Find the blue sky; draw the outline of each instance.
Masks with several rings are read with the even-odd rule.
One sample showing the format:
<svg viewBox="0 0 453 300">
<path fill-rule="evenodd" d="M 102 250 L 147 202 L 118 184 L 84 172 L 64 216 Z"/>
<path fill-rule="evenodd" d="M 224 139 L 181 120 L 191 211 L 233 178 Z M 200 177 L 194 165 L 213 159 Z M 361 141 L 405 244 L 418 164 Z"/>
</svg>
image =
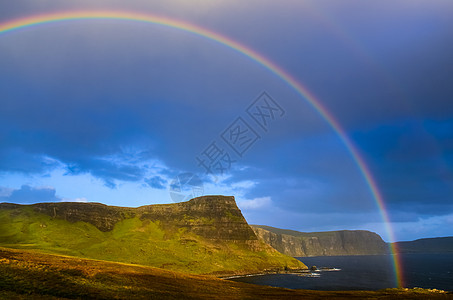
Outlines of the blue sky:
<svg viewBox="0 0 453 300">
<path fill-rule="evenodd" d="M 163 26 L 111 20 L 86 20 L 33 27 L 0 36 L 0 202 L 30 203 L 52 201 L 90 201 L 122 206 L 134 206 L 173 202 L 168 189 L 180 173 L 196 174 L 203 183 L 203 194 L 233 194 L 249 223 L 308 231 L 348 229 L 368 229 L 379 233 L 385 240 L 389 238 L 374 199 L 362 175 L 338 136 L 306 101 L 277 76 L 238 52 L 199 36 Z M 107 2 L 79 1 L 20 1 L 0 4 L 0 22 L 50 12 L 84 10 L 116 10 L 149 13 L 189 22 L 231 38 L 269 58 L 312 91 L 339 122 L 365 159 L 382 192 L 397 240 L 453 235 L 453 17 L 453 4 L 449 1 L 395 1 L 390 4 L 379 1 L 207 1 L 111 1 Z M 272 99 L 268 104 L 279 108 L 263 129 L 246 111 L 258 98 L 265 91 Z M 229 165 L 222 174 L 208 175 L 197 160 L 213 149 L 213 142 L 222 152 L 223 163 Z M 224 139 L 233 130 L 249 127 L 251 135 L 241 140 L 243 151 L 234 152 Z"/>
</svg>

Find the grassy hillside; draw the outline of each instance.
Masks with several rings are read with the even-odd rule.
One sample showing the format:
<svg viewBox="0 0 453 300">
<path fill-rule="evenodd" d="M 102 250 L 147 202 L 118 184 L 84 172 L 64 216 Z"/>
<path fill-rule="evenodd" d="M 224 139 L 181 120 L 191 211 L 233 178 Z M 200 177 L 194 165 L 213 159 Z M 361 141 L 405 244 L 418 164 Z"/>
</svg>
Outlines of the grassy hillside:
<svg viewBox="0 0 453 300">
<path fill-rule="evenodd" d="M 0 248 L 0 299 L 175 299 L 317 299 L 322 298 L 333 299 L 452 299 L 453 295 L 420 289 L 415 290 L 395 289 L 376 291 L 328 292 L 300 290 L 292 290 L 247 284 L 218 279 L 211 276 L 191 275 L 149 267 L 101 261 L 38 253 L 28 250 L 16 250 Z"/>
<path fill-rule="evenodd" d="M 88 258 L 152 266 L 167 269 L 187 272 L 195 274 L 233 274 L 255 272 L 266 269 L 281 268 L 305 268 L 303 264 L 292 258 L 281 254 L 258 240 L 247 239 L 243 240 L 215 239 L 209 239 L 197 234 L 188 226 L 172 226 L 168 224 L 176 224 L 182 220 L 160 220 L 156 218 L 145 218 L 139 214 L 127 214 L 111 226 L 111 230 L 103 231 L 89 222 L 81 221 L 70 222 L 61 217 L 56 217 L 37 212 L 36 207 L 15 205 L 7 208 L 0 209 L 0 246 L 21 249 L 36 249 L 42 252 L 53 253 Z M 196 221 L 199 227 L 202 221 L 208 226 L 220 226 L 216 219 L 199 217 Z M 184 214 L 189 220 L 194 217 L 189 214 Z M 85 207 L 90 210 L 90 205 L 86 203 Z M 73 215 L 74 209 L 70 208 Z"/>
</svg>

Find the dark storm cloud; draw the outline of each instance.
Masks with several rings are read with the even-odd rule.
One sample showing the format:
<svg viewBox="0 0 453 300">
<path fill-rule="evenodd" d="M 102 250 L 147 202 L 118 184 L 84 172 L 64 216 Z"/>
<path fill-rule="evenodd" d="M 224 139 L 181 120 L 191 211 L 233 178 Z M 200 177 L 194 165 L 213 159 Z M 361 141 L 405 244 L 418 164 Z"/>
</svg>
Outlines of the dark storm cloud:
<svg viewBox="0 0 453 300">
<path fill-rule="evenodd" d="M 445 1 L 415 5 L 406 1 L 398 1 L 390 6 L 384 3 L 352 1 L 343 2 L 327 1 L 313 6 L 316 13 L 310 14 L 310 9 L 293 10 L 283 22 L 277 22 L 262 35 L 247 40 L 254 43 L 274 60 L 304 83 L 317 95 L 343 126 L 354 129 L 391 119 L 417 116 L 445 117 L 451 115 L 453 108 L 451 98 L 453 94 L 453 87 L 450 83 L 453 79 L 453 40 L 449 38 L 453 33 L 453 22 L 451 17 L 452 3 Z M 246 21 L 253 24 L 258 16 L 251 15 Z M 274 18 L 278 18 L 280 9 L 276 8 Z M 286 32 L 279 36 L 273 32 Z"/>
<path fill-rule="evenodd" d="M 362 149 L 380 186 L 389 207 L 398 210 L 420 214 L 449 214 L 453 208 L 451 200 L 451 195 L 453 191 L 453 122 L 449 120 L 438 121 L 413 119 L 408 119 L 380 125 L 364 132 L 356 133 L 355 137 Z"/>
<path fill-rule="evenodd" d="M 103 159 L 90 159 L 84 160 L 82 159 L 75 163 L 71 163 L 66 166 L 68 176 L 69 175 L 75 175 L 83 173 L 89 173 L 96 177 L 103 179 L 107 187 L 113 188 L 116 187 L 115 180 L 125 181 L 138 181 L 142 179 L 144 175 L 144 170 L 138 166 L 132 165 L 127 165 L 120 162 L 114 162 Z"/>
<path fill-rule="evenodd" d="M 56 161 L 49 158 L 45 156 L 33 153 L 28 153 L 19 148 L 13 149 L 4 148 L 6 149 L 0 149 L 0 172 L 9 172 L 30 174 L 31 173 L 44 173 L 51 170 L 59 165 Z"/>
<path fill-rule="evenodd" d="M 251 70 L 238 68 L 243 65 L 243 57 L 223 47 L 190 37 L 183 52 L 165 35 L 161 36 L 160 50 L 155 50 L 154 43 L 159 36 L 152 30 L 146 40 L 129 38 L 131 42 L 126 47 L 122 38 L 109 39 L 103 44 L 99 44 L 97 33 L 87 34 L 82 38 L 83 43 L 72 44 L 80 28 L 63 32 L 57 28 L 50 36 L 44 35 L 49 44 L 31 34 L 27 36 L 37 45 L 32 53 L 23 50 L 31 47 L 28 39 L 4 45 L 10 58 L 2 63 L 3 75 L 2 86 L 7 100 L 1 113 L 5 149 L 26 149 L 38 157 L 45 154 L 67 165 L 70 172 L 74 174 L 88 172 L 105 180 L 112 187 L 112 179 L 125 180 L 142 180 L 142 171 L 135 167 L 126 166 L 122 161 L 111 162 L 107 157 L 113 155 L 122 156 L 122 146 L 133 145 L 153 154 L 146 158 L 157 158 L 174 168 L 185 169 L 195 168 L 195 157 L 211 139 L 215 138 L 236 115 L 244 110 L 262 89 L 257 81 L 268 82 L 271 75 L 266 73 L 260 78 L 256 76 L 257 65 L 250 62 Z M 187 52 L 197 51 L 191 59 L 187 61 Z M 12 171 L 15 167 L 4 164 L 4 171 Z M 209 54 L 205 47 L 221 51 Z M 115 35 L 119 36 L 118 27 L 114 25 Z M 56 38 L 60 41 L 57 45 L 50 42 Z M 135 32 L 133 27 L 122 34 Z M 223 60 L 218 60 L 219 53 L 223 54 Z M 247 86 L 242 85 L 247 77 Z M 168 51 L 163 50 L 166 46 L 170 47 Z M 82 32 L 88 28 L 82 27 Z"/>
</svg>

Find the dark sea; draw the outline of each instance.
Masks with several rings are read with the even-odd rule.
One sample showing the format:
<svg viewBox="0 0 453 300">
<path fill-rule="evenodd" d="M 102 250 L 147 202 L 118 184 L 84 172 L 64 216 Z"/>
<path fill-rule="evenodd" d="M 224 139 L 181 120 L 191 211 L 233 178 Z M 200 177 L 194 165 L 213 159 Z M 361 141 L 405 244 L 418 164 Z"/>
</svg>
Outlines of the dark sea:
<svg viewBox="0 0 453 300">
<path fill-rule="evenodd" d="M 235 278 L 230 280 L 256 284 L 295 289 L 328 290 L 375 290 L 396 287 L 395 275 L 391 255 L 377 255 L 375 256 L 355 256 L 307 257 L 297 258 L 309 267 L 316 266 L 319 270 L 323 267 L 332 268 L 337 270 L 322 270 L 303 275 L 287 274 L 272 274 Z M 453 253 L 448 254 L 400 254 L 403 267 L 405 286 L 409 288 L 417 287 L 453 291 Z"/>
</svg>

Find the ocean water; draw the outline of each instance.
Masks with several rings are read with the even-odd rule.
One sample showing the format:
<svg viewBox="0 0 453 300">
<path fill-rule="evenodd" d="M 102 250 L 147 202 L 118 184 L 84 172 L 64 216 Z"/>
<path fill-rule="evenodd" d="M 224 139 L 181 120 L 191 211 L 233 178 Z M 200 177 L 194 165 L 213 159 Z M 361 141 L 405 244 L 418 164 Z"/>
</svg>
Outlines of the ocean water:
<svg viewBox="0 0 453 300">
<path fill-rule="evenodd" d="M 340 270 L 322 270 L 314 273 L 309 276 L 303 276 L 291 274 L 271 274 L 236 278 L 231 280 L 256 284 L 297 289 L 328 290 L 375 290 L 396 287 L 395 275 L 391 255 L 377 255 L 375 256 L 349 256 L 317 257 L 306 257 L 298 258 L 309 267 L 315 266 L 319 269 L 323 267 L 335 268 Z M 453 253 L 449 254 L 400 254 L 403 268 L 405 287 L 411 288 L 415 287 L 439 289 L 453 291 Z"/>
</svg>

